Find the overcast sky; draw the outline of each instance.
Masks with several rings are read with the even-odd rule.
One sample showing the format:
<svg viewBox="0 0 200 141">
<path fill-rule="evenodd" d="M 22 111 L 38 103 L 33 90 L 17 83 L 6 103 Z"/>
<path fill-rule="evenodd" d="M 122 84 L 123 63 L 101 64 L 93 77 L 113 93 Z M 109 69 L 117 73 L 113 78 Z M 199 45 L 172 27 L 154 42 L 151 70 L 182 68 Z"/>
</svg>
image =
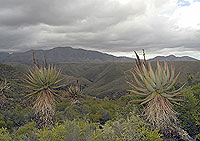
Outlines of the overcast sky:
<svg viewBox="0 0 200 141">
<path fill-rule="evenodd" d="M 75 48 L 80 48 L 100 51 L 119 56 L 128 56 L 133 57 L 133 50 L 140 51 L 144 48 L 146 51 L 147 58 L 159 55 L 166 55 L 173 54 L 179 56 L 188 55 L 200 59 L 200 0 L 0 0 L 0 51 L 7 51 L 11 52 L 16 51 L 26 51 L 30 49 L 47 49 L 59 46 L 71 46 Z"/>
</svg>

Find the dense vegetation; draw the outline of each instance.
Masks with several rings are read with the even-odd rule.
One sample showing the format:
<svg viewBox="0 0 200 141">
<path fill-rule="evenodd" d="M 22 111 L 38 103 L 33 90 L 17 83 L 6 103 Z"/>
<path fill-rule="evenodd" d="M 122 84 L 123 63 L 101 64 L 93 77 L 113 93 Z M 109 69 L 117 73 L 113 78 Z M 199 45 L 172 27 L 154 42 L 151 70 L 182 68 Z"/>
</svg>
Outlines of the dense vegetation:
<svg viewBox="0 0 200 141">
<path fill-rule="evenodd" d="M 26 89 L 20 84 L 23 84 L 22 79 L 24 77 L 22 72 L 8 65 L 0 64 L 0 81 L 3 82 L 7 80 L 10 88 L 4 92 L 5 96 L 4 105 L 1 109 L 0 116 L 0 140 L 42 140 L 46 141 L 63 140 L 71 141 L 80 140 L 95 140 L 99 141 L 104 140 L 108 141 L 119 140 L 162 140 L 169 139 L 173 140 L 181 138 L 177 134 L 172 132 L 167 134 L 161 130 L 154 127 L 144 119 L 142 112 L 143 107 L 136 102 L 129 102 L 132 100 L 137 99 L 137 97 L 130 97 L 124 96 L 124 91 L 128 89 L 124 76 L 124 71 L 128 70 L 134 65 L 127 63 L 110 63 L 105 64 L 92 64 L 75 65 L 59 64 L 58 66 L 62 68 L 63 83 L 67 82 L 67 84 L 76 84 L 77 77 L 83 93 L 80 95 L 76 95 L 76 90 L 67 91 L 65 87 L 60 90 L 67 96 L 63 98 L 56 105 L 56 109 L 54 126 L 51 128 L 46 128 L 38 129 L 35 121 L 34 110 L 29 102 L 25 102 L 24 96 L 27 95 Z M 184 101 L 174 107 L 178 113 L 178 119 L 180 127 L 186 131 L 191 137 L 200 139 L 200 93 L 199 74 L 200 70 L 197 64 L 186 66 L 184 69 L 184 65 L 180 63 L 175 65 L 178 71 L 182 70 L 186 73 L 190 73 L 191 77 L 189 78 L 180 78 L 184 80 L 189 80 L 189 82 L 182 93 Z M 182 86 L 181 82 L 174 86 L 174 88 Z M 116 91 L 121 94 L 116 95 Z M 80 102 L 73 102 L 77 100 Z M 24 68 L 20 68 L 21 71 Z M 70 98 L 69 95 L 73 95 Z M 93 97 L 98 96 L 99 98 Z"/>
</svg>

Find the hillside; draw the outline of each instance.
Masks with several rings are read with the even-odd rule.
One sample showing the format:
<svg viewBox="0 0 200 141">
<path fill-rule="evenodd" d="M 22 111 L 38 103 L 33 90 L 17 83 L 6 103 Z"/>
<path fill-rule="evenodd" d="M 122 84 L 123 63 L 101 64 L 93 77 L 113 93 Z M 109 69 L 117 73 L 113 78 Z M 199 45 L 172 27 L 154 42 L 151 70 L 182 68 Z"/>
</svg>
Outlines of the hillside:
<svg viewBox="0 0 200 141">
<path fill-rule="evenodd" d="M 62 68 L 62 72 L 63 74 L 72 76 L 76 78 L 82 78 L 86 79 L 91 83 L 86 84 L 89 86 L 84 89 L 84 93 L 88 95 L 96 96 L 100 98 L 102 98 L 105 96 L 113 97 L 111 96 L 115 95 L 120 96 L 120 95 L 124 95 L 129 87 L 126 82 L 127 79 L 130 78 L 130 73 L 127 71 L 134 67 L 134 63 L 103 63 L 105 64 L 99 63 L 60 63 L 62 64 L 57 64 L 58 67 Z M 179 77 L 180 82 L 182 83 L 186 81 L 189 73 L 193 75 L 199 72 L 200 72 L 200 62 L 196 61 L 197 62 L 182 62 L 174 61 L 176 62 L 172 62 L 168 63 L 171 64 L 175 65 L 176 70 L 176 74 L 177 72 L 181 72 L 181 74 Z M 152 65 L 155 66 L 155 62 L 153 62 Z"/>
<path fill-rule="evenodd" d="M 56 64 L 57 68 L 61 68 L 62 72 L 62 77 L 64 78 L 64 82 L 66 85 L 75 84 L 77 83 L 77 80 L 82 87 L 85 94 L 88 95 L 96 96 L 100 98 L 102 98 L 105 96 L 113 97 L 111 96 L 115 95 L 120 96 L 120 95 L 124 95 L 129 87 L 126 82 L 126 80 L 130 78 L 129 77 L 130 73 L 127 71 L 134 67 L 134 63 L 127 62 L 122 63 L 118 62 L 112 63 L 58 63 Z M 195 61 L 183 62 L 176 61 L 174 62 L 169 62 L 169 64 L 171 64 L 175 65 L 176 70 L 176 74 L 177 72 L 181 72 L 179 79 L 182 84 L 186 79 L 187 81 L 188 74 L 192 74 L 193 75 L 200 71 L 200 63 L 199 61 Z M 26 71 L 27 66 L 22 64 L 16 63 L 9 63 L 9 65 L 11 65 L 21 71 Z M 155 67 L 155 61 L 151 64 Z M 9 76 L 12 76 L 12 72 L 11 72 Z"/>
<path fill-rule="evenodd" d="M 22 79 L 23 73 L 21 72 L 16 68 L 9 65 L 4 64 L 0 64 L 0 78 L 2 79 L 6 79 L 10 81 L 15 81 L 20 79 L 21 77 Z"/>
</svg>

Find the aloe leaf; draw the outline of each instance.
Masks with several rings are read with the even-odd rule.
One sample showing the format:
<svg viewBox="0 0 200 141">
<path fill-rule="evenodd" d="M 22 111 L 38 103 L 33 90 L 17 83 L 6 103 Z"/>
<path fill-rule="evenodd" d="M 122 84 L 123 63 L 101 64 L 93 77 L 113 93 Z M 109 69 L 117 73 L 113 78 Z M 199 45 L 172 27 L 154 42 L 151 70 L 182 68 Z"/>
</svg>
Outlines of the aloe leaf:
<svg viewBox="0 0 200 141">
<path fill-rule="evenodd" d="M 136 69 L 134 70 L 137 75 L 139 76 L 142 81 L 144 81 L 144 77 L 142 73 Z"/>
<path fill-rule="evenodd" d="M 139 91 L 146 92 L 148 92 L 148 90 L 143 88 L 138 87 L 131 83 L 127 81 L 128 84 L 135 89 Z"/>
<path fill-rule="evenodd" d="M 131 73 L 133 76 L 137 84 L 141 87 L 145 87 L 137 78 L 134 73 L 134 72 L 131 71 Z"/>
<path fill-rule="evenodd" d="M 170 95 L 170 97 L 179 96 L 184 96 L 182 95 L 178 95 L 182 93 L 181 92 L 177 92 L 172 95 Z"/>
<path fill-rule="evenodd" d="M 168 90 L 172 88 L 175 83 L 177 79 L 180 74 L 180 71 L 178 74 L 174 79 L 172 83 L 168 86 L 166 90 Z"/>
<path fill-rule="evenodd" d="M 185 101 L 182 99 L 180 99 L 168 98 L 169 100 L 178 101 Z"/>
<path fill-rule="evenodd" d="M 156 88 L 157 90 L 161 88 L 161 83 L 158 70 L 157 68 L 156 73 Z"/>
<path fill-rule="evenodd" d="M 26 97 L 28 97 L 32 95 L 36 94 L 40 91 L 37 91 L 33 92 L 29 94 L 28 94 L 25 96 L 24 95 L 24 99 Z"/>
<path fill-rule="evenodd" d="M 148 93 L 143 93 L 133 90 L 129 90 L 127 91 L 134 93 L 132 94 L 142 95 L 145 96 L 150 94 Z"/>
<path fill-rule="evenodd" d="M 169 84 L 171 84 L 174 78 L 175 73 L 175 69 L 173 65 L 171 65 L 171 76 L 169 82 Z"/>
<path fill-rule="evenodd" d="M 153 87 L 149 84 L 147 80 L 144 78 L 144 84 L 145 84 L 147 89 L 151 92 L 154 92 L 155 91 Z"/>
<path fill-rule="evenodd" d="M 180 88 L 174 91 L 170 92 L 165 92 L 168 94 L 173 94 L 178 92 L 182 90 L 183 88 L 187 83 L 184 83 Z"/>
<path fill-rule="evenodd" d="M 147 71 L 145 66 L 144 65 L 143 63 L 142 67 L 144 74 L 144 75 L 146 79 L 152 87 L 153 89 L 157 87 L 156 86 L 152 79 L 150 77 L 148 72 Z"/>
<path fill-rule="evenodd" d="M 173 103 L 177 105 L 180 105 L 181 107 L 181 104 L 176 102 L 177 101 L 170 101 Z"/>
<path fill-rule="evenodd" d="M 155 84 L 156 82 L 156 80 L 155 75 L 150 62 L 149 63 L 149 73 L 151 78 L 154 82 Z"/>
<path fill-rule="evenodd" d="M 142 105 L 148 102 L 154 98 L 155 96 L 155 94 L 153 92 L 152 94 L 148 99 L 141 103 L 139 104 Z"/>
</svg>

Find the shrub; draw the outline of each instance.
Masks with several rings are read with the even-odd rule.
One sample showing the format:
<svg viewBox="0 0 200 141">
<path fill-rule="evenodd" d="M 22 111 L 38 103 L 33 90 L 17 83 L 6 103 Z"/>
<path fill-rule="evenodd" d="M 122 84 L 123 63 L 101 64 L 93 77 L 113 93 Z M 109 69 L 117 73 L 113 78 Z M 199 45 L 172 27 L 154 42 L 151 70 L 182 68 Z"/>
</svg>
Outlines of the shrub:
<svg viewBox="0 0 200 141">
<path fill-rule="evenodd" d="M 84 140 L 87 141 L 91 140 L 91 137 L 94 130 L 94 125 L 84 121 L 75 121 L 77 120 L 72 121 L 66 120 L 64 124 L 60 125 L 56 124 L 54 128 L 51 130 L 45 129 L 41 129 L 36 133 L 40 141 L 55 141 L 53 140 L 60 141 L 80 141 Z"/>
<path fill-rule="evenodd" d="M 29 122 L 29 123 L 25 125 L 18 128 L 18 130 L 13 133 L 14 135 L 14 140 L 36 140 L 37 138 L 35 134 L 36 128 L 36 126 L 34 122 Z"/>
<path fill-rule="evenodd" d="M 183 92 L 185 97 L 184 98 L 184 104 L 183 102 L 182 106 L 176 106 L 176 110 L 178 111 L 179 115 L 178 117 L 180 121 L 180 123 L 184 130 L 185 130 L 192 136 L 193 136 L 197 135 L 200 131 L 200 101 L 193 93 L 199 90 L 200 90 L 200 88 L 197 89 L 196 85 L 195 87 L 191 88 L 189 88 Z"/>
<path fill-rule="evenodd" d="M 0 120 L 0 128 L 3 128 L 1 127 L 6 128 L 7 127 L 6 122 L 4 120 Z"/>
<path fill-rule="evenodd" d="M 11 141 L 12 139 L 10 136 L 9 131 L 8 133 L 7 128 L 1 128 L 0 131 L 0 140 L 3 141 Z"/>
<path fill-rule="evenodd" d="M 131 140 L 163 140 L 160 138 L 162 135 L 158 133 L 160 131 L 158 129 L 154 130 L 150 128 L 150 126 L 143 121 L 138 115 L 134 115 L 133 113 L 133 115 L 125 119 L 124 118 L 120 118 L 117 120 L 113 121 L 109 121 L 103 126 L 103 130 L 101 129 L 97 129 L 93 134 L 93 140 L 101 141 L 102 140 L 111 141 L 122 140 L 126 141 Z"/>
</svg>

